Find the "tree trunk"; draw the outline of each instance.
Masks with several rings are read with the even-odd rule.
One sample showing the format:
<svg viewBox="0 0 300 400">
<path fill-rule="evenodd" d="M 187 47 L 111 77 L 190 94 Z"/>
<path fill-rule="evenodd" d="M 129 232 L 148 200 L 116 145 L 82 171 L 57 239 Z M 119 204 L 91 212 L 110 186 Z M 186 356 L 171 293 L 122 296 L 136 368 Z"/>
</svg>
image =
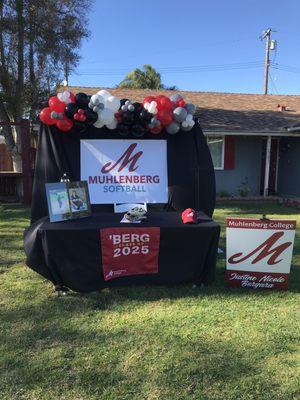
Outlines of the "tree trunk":
<svg viewBox="0 0 300 400">
<path fill-rule="evenodd" d="M 22 158 L 20 154 L 18 153 L 14 154 L 12 154 L 13 168 L 14 172 L 22 172 Z"/>
<path fill-rule="evenodd" d="M 24 35 L 25 37 L 24 28 L 24 5 L 23 0 L 16 0 L 17 24 L 17 34 L 18 38 L 17 51 L 18 69 L 17 76 L 17 85 L 16 85 L 18 100 L 17 102 L 16 113 L 14 116 L 14 120 L 16 123 L 20 123 L 23 117 L 24 109 Z M 15 140 L 16 144 L 17 152 L 12 153 L 14 168 L 20 169 L 21 147 L 21 129 L 19 124 L 16 129 L 16 136 Z"/>
</svg>

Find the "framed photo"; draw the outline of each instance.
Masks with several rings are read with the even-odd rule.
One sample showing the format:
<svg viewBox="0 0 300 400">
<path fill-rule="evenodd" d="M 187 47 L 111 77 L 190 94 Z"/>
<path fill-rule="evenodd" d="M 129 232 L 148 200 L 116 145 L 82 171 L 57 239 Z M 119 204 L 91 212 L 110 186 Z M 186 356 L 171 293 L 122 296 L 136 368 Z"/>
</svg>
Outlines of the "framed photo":
<svg viewBox="0 0 300 400">
<path fill-rule="evenodd" d="M 46 183 L 46 191 L 48 207 L 50 222 L 56 222 L 66 220 L 86 217 L 91 215 L 91 210 L 89 193 L 87 183 L 86 181 L 77 181 L 73 182 L 66 182 Z"/>
</svg>

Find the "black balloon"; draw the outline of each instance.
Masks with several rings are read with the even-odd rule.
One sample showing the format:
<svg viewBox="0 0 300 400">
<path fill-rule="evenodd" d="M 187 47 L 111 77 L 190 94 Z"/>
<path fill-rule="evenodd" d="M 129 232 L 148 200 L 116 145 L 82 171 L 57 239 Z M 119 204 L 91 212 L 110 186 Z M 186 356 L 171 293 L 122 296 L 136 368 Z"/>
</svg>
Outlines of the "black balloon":
<svg viewBox="0 0 300 400">
<path fill-rule="evenodd" d="M 142 137 L 145 133 L 146 130 L 145 129 L 141 124 L 137 124 L 137 123 L 132 126 L 132 132 L 133 136 L 138 137 Z"/>
<path fill-rule="evenodd" d="M 143 123 L 147 124 L 150 123 L 151 119 L 152 119 L 153 115 L 147 111 L 148 110 L 143 109 L 140 114 L 140 117 Z"/>
<path fill-rule="evenodd" d="M 125 98 L 123 99 L 121 99 L 120 102 L 120 108 L 119 108 L 120 110 L 122 106 L 125 105 L 126 101 L 129 101 L 129 99 Z"/>
<path fill-rule="evenodd" d="M 68 118 L 73 119 L 75 113 L 78 111 L 79 107 L 77 104 L 73 103 L 70 103 L 66 105 L 65 110 L 65 114 Z"/>
<path fill-rule="evenodd" d="M 119 123 L 117 126 L 117 130 L 119 131 L 118 133 L 122 136 L 127 136 L 129 132 L 129 127 L 122 123 Z"/>
<path fill-rule="evenodd" d="M 75 99 L 76 104 L 83 108 L 87 108 L 88 106 L 89 100 L 89 96 L 86 94 L 81 92 L 76 94 Z"/>
<path fill-rule="evenodd" d="M 126 111 L 122 113 L 122 122 L 127 125 L 132 125 L 134 122 L 135 117 L 134 113 L 133 113 L 129 111 Z"/>
<path fill-rule="evenodd" d="M 93 124 L 97 121 L 98 117 L 98 114 L 90 109 L 89 108 L 85 110 L 85 112 L 86 118 L 85 123 L 91 125 L 89 124 Z"/>
<path fill-rule="evenodd" d="M 143 109 L 143 107 L 141 103 L 135 102 L 134 104 L 133 102 L 134 109 L 134 113 L 136 114 L 140 114 Z"/>
</svg>

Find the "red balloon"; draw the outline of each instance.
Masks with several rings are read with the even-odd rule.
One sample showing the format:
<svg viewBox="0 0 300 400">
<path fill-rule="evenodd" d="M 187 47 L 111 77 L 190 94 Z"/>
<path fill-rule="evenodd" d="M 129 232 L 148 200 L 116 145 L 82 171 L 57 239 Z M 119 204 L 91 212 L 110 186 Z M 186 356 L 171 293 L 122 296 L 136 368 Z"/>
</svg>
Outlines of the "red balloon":
<svg viewBox="0 0 300 400">
<path fill-rule="evenodd" d="M 159 109 L 157 116 L 162 125 L 165 126 L 169 125 L 173 120 L 171 111 L 170 110 L 162 109 L 160 111 Z"/>
<path fill-rule="evenodd" d="M 156 97 L 152 96 L 148 96 L 144 98 L 142 102 L 143 106 L 144 106 L 145 103 L 151 103 L 152 101 L 156 101 Z"/>
<path fill-rule="evenodd" d="M 178 102 L 178 106 L 180 107 L 184 107 L 185 105 L 186 104 L 184 99 L 180 99 Z"/>
<path fill-rule="evenodd" d="M 149 131 L 154 134 L 158 134 L 161 133 L 162 129 L 163 129 L 162 126 L 155 126 L 155 127 L 150 129 Z"/>
<path fill-rule="evenodd" d="M 42 109 L 39 115 L 40 119 L 44 124 L 49 125 L 54 125 L 56 121 L 52 118 L 51 117 L 51 113 L 52 111 L 50 107 L 45 107 L 47 108 Z"/>
<path fill-rule="evenodd" d="M 157 97 L 159 97 L 159 99 L 157 99 L 157 108 L 160 109 L 171 110 L 172 106 L 172 102 L 171 101 L 168 97 L 162 95 Z"/>
<path fill-rule="evenodd" d="M 58 129 L 60 129 L 62 131 L 66 132 L 72 129 L 73 125 L 73 121 L 65 117 L 61 120 L 58 120 L 56 124 Z"/>
<path fill-rule="evenodd" d="M 115 117 L 119 123 L 122 121 L 122 111 L 118 110 L 120 111 L 118 111 L 115 113 Z"/>
<path fill-rule="evenodd" d="M 68 92 L 71 94 L 69 96 L 72 103 L 76 102 L 75 101 L 75 96 L 72 92 Z"/>
<path fill-rule="evenodd" d="M 50 108 L 51 106 L 52 111 L 55 111 L 59 113 L 61 112 L 63 113 L 65 109 L 66 105 L 66 103 L 61 101 L 56 97 L 58 96 L 54 96 L 50 97 L 50 98 L 48 102 Z"/>
</svg>

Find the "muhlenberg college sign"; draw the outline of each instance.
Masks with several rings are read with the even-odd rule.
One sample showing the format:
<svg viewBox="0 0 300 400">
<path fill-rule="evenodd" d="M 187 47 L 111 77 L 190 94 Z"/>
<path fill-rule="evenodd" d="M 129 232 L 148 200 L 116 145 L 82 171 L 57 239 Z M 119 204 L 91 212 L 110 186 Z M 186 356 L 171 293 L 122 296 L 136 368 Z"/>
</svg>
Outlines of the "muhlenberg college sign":
<svg viewBox="0 0 300 400">
<path fill-rule="evenodd" d="M 287 289 L 293 249 L 296 225 L 296 221 L 282 220 L 267 220 L 253 219 L 227 218 L 226 223 L 226 246 L 227 250 L 226 263 L 226 280 L 229 286 L 243 287 L 257 289 Z"/>
</svg>

